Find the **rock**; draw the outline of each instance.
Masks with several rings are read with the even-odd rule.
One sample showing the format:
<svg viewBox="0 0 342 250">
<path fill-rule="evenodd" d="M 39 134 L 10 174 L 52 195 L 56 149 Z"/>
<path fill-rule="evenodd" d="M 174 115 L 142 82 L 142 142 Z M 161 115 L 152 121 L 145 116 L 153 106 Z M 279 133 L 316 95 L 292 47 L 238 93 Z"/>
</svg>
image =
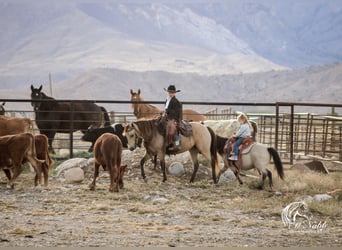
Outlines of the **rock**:
<svg viewBox="0 0 342 250">
<path fill-rule="evenodd" d="M 73 158 L 68 160 L 67 160 L 60 164 L 60 165 L 56 167 L 57 177 L 58 177 L 65 171 L 69 169 L 77 167 L 80 168 L 84 168 L 88 163 L 88 159 L 82 158 Z"/>
<path fill-rule="evenodd" d="M 160 203 L 164 204 L 168 202 L 169 202 L 169 200 L 165 198 L 161 197 L 154 197 L 150 200 L 154 203 Z"/>
<path fill-rule="evenodd" d="M 309 172 L 311 171 L 305 164 L 301 163 L 298 163 L 294 164 L 291 168 L 291 170 L 297 170 L 301 172 Z"/>
<path fill-rule="evenodd" d="M 333 198 L 333 197 L 327 194 L 316 194 L 314 197 L 315 200 L 318 201 L 323 201 L 328 200 L 332 198 Z"/>
<path fill-rule="evenodd" d="M 169 175 L 170 174 L 176 176 L 182 176 L 185 172 L 183 164 L 179 162 L 173 162 L 173 164 L 172 162 L 168 168 Z"/>
<path fill-rule="evenodd" d="M 77 167 L 73 168 L 71 168 L 65 171 L 64 174 L 65 182 L 68 183 L 79 183 L 83 181 L 84 179 L 84 172 L 81 168 Z"/>
<path fill-rule="evenodd" d="M 298 163 L 294 164 L 291 168 L 292 169 L 298 170 L 302 172 L 314 171 L 317 172 L 327 174 L 329 173 L 328 169 L 326 168 L 323 162 L 316 160 L 309 162 L 302 164 L 304 163 Z"/>
<path fill-rule="evenodd" d="M 325 166 L 323 162 L 317 160 L 313 160 L 313 161 L 306 163 L 305 164 L 308 168 L 314 171 L 321 173 L 328 174 L 329 172 L 328 170 Z"/>
<path fill-rule="evenodd" d="M 229 168 L 220 176 L 219 182 L 218 182 L 219 184 L 231 182 L 236 182 L 237 180 L 235 175 L 233 171 Z"/>
<path fill-rule="evenodd" d="M 164 204 L 170 201 L 166 198 L 158 196 L 154 196 L 146 195 L 145 197 L 144 195 L 144 200 L 149 200 L 154 203 L 160 203 Z"/>
</svg>

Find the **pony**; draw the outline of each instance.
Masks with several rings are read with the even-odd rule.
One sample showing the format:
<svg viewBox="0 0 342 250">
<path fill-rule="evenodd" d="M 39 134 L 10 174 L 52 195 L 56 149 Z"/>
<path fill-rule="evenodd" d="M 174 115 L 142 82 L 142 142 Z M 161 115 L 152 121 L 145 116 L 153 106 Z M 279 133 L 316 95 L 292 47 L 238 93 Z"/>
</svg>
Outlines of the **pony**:
<svg viewBox="0 0 342 250">
<path fill-rule="evenodd" d="M 270 178 L 269 179 L 269 185 L 272 189 L 273 184 L 272 175 L 271 171 L 266 168 L 270 161 L 270 157 L 272 157 L 279 177 L 283 180 L 284 178 L 284 171 L 282 163 L 279 155 L 277 151 L 272 147 L 268 147 L 264 144 L 258 143 L 257 142 L 253 143 L 247 152 L 243 152 L 242 157 L 242 162 L 238 163 L 234 160 L 233 162 L 228 160 L 228 153 L 225 149 L 226 144 L 229 138 L 223 137 L 217 135 L 216 137 L 217 146 L 217 150 L 218 154 L 222 157 L 224 164 L 223 170 L 222 168 L 219 174 L 223 174 L 228 168 L 232 168 L 235 175 L 240 184 L 244 184 L 240 178 L 239 174 L 239 170 L 249 170 L 255 168 L 262 176 L 262 180 L 258 187 L 259 189 L 263 189 L 266 177 Z"/>
<path fill-rule="evenodd" d="M 7 102 L 3 102 L 0 106 L 0 115 L 5 115 L 5 111 L 6 113 L 4 106 L 6 103 Z"/>
<path fill-rule="evenodd" d="M 144 102 L 143 98 L 140 96 L 141 92 L 138 88 L 138 92 L 134 92 L 131 88 L 130 92 L 131 94 L 131 100 L 133 112 L 137 119 L 151 119 L 155 118 L 164 112 L 164 111 L 155 106 L 148 104 L 142 103 L 140 102 Z M 182 118 L 183 120 L 192 121 L 204 121 L 208 119 L 203 115 L 192 109 L 183 109 L 182 114 Z"/>
<path fill-rule="evenodd" d="M 31 105 L 33 106 L 35 114 L 35 120 L 40 132 L 48 137 L 49 148 L 50 152 L 54 152 L 52 145 L 52 143 L 56 133 L 70 133 L 79 130 L 83 133 L 85 133 L 89 126 L 97 127 L 101 127 L 104 121 L 105 126 L 111 125 L 108 114 L 104 108 L 99 106 L 94 103 L 83 101 L 85 102 L 74 102 L 58 101 L 55 99 L 46 95 L 42 90 L 42 84 L 39 88 L 35 88 L 31 84 Z"/>
<path fill-rule="evenodd" d="M 193 182 L 199 167 L 197 156 L 199 152 L 207 159 L 211 166 L 212 170 L 212 178 L 215 184 L 218 182 L 220 175 L 220 169 L 218 165 L 216 146 L 216 136 L 212 129 L 197 122 L 189 122 L 192 126 L 192 135 L 187 137 L 180 134 L 181 148 L 178 152 L 170 152 L 166 150 L 167 144 L 165 140 L 165 135 L 162 134 L 159 128 L 160 124 L 158 119 L 150 119 L 148 120 L 140 120 L 132 122 L 125 126 L 124 133 L 127 139 L 129 149 L 132 151 L 136 148 L 139 137 L 140 137 L 144 140 L 145 154 L 140 162 L 141 174 L 145 182 L 148 181 L 144 172 L 144 162 L 150 157 L 157 155 L 160 160 L 161 168 L 163 172 L 163 182 L 167 181 L 165 162 L 165 154 L 178 154 L 189 151 L 190 153 L 193 165 L 193 171 L 190 182 Z"/>
</svg>

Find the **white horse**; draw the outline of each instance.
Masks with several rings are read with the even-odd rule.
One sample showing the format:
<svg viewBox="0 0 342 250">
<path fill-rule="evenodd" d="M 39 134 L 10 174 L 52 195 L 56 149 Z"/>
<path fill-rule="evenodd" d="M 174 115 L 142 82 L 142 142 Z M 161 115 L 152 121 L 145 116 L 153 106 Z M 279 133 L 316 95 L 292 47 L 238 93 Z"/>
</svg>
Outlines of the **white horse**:
<svg viewBox="0 0 342 250">
<path fill-rule="evenodd" d="M 215 133 L 216 135 L 229 138 L 233 136 L 234 133 L 238 130 L 240 126 L 239 122 L 235 119 L 230 119 L 228 120 L 210 120 L 202 121 L 201 123 L 206 126 L 211 128 Z M 252 126 L 252 136 L 254 141 L 256 141 L 255 139 L 257 131 L 257 124 L 253 121 L 249 120 Z"/>
<path fill-rule="evenodd" d="M 239 174 L 239 170 L 248 170 L 256 168 L 262 176 L 262 181 L 258 187 L 261 190 L 264 186 L 264 182 L 267 176 L 269 179 L 269 184 L 271 188 L 273 186 L 272 175 L 271 171 L 266 168 L 270 161 L 271 156 L 272 157 L 279 177 L 283 180 L 284 178 L 284 172 L 282 163 L 278 153 L 274 148 L 265 145 L 260 143 L 254 143 L 251 148 L 242 154 L 241 162 L 233 161 L 228 161 L 228 154 L 225 150 L 225 146 L 228 138 L 217 136 L 217 151 L 221 156 L 224 162 L 224 168 L 220 172 L 220 174 L 224 173 L 228 168 L 232 168 L 240 184 L 244 184 L 240 178 Z"/>
</svg>

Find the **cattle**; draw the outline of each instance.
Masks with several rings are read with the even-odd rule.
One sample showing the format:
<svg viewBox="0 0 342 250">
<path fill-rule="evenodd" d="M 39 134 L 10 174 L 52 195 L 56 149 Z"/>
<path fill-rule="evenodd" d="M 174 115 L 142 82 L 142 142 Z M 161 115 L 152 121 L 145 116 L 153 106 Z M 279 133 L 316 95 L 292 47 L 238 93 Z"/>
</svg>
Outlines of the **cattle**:
<svg viewBox="0 0 342 250">
<path fill-rule="evenodd" d="M 15 118 L 4 116 L 0 116 L 0 136 L 7 135 L 13 135 L 21 133 L 30 132 L 33 128 L 33 124 L 30 118 Z"/>
<path fill-rule="evenodd" d="M 37 176 L 41 176 L 41 164 L 45 161 L 37 159 L 36 152 L 34 135 L 30 133 L 19 133 L 21 134 L 1 136 L 0 139 L 0 168 L 4 168 L 8 181 L 7 187 L 13 189 L 15 180 L 19 176 L 23 169 L 22 162 L 30 162 L 33 167 L 35 171 Z M 10 178 L 8 169 L 12 169 L 13 176 Z"/>
<path fill-rule="evenodd" d="M 103 133 L 96 141 L 94 147 L 94 175 L 92 183 L 89 186 L 90 190 L 95 190 L 96 183 L 96 179 L 99 174 L 99 168 L 102 164 L 103 170 L 110 172 L 110 186 L 109 191 L 114 192 L 119 192 L 119 188 L 123 188 L 123 177 L 127 167 L 127 165 L 121 166 L 122 149 L 122 145 L 121 141 L 118 136 L 110 133 Z"/>
<path fill-rule="evenodd" d="M 51 158 L 49 154 L 48 145 L 48 139 L 46 135 L 40 134 L 34 135 L 35 139 L 35 143 L 36 153 L 37 159 L 41 160 L 45 160 L 44 161 L 41 165 L 41 170 L 43 174 L 44 178 L 44 186 L 47 187 L 48 185 L 48 177 L 50 169 L 54 162 Z M 35 186 L 37 186 L 40 181 L 41 177 L 36 174 L 35 179 Z"/>
<path fill-rule="evenodd" d="M 91 152 L 93 151 L 93 148 L 96 141 L 101 135 L 105 133 L 109 133 L 117 135 L 121 141 L 123 147 L 127 149 L 127 139 L 123 134 L 124 127 L 120 124 L 119 123 L 115 123 L 115 124 L 101 128 L 97 128 L 89 127 L 85 134 L 80 138 L 84 141 L 91 142 L 92 144 L 88 151 Z"/>
</svg>

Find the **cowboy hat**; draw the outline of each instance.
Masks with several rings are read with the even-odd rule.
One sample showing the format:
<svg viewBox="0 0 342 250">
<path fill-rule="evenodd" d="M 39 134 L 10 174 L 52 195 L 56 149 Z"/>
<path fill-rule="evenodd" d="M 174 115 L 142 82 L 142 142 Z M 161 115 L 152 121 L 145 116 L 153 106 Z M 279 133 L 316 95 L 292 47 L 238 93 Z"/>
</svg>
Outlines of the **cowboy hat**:
<svg viewBox="0 0 342 250">
<path fill-rule="evenodd" d="M 164 89 L 165 91 L 173 93 L 180 92 L 180 90 L 176 90 L 176 89 L 175 85 L 169 85 L 167 89 L 165 87 Z"/>
</svg>

